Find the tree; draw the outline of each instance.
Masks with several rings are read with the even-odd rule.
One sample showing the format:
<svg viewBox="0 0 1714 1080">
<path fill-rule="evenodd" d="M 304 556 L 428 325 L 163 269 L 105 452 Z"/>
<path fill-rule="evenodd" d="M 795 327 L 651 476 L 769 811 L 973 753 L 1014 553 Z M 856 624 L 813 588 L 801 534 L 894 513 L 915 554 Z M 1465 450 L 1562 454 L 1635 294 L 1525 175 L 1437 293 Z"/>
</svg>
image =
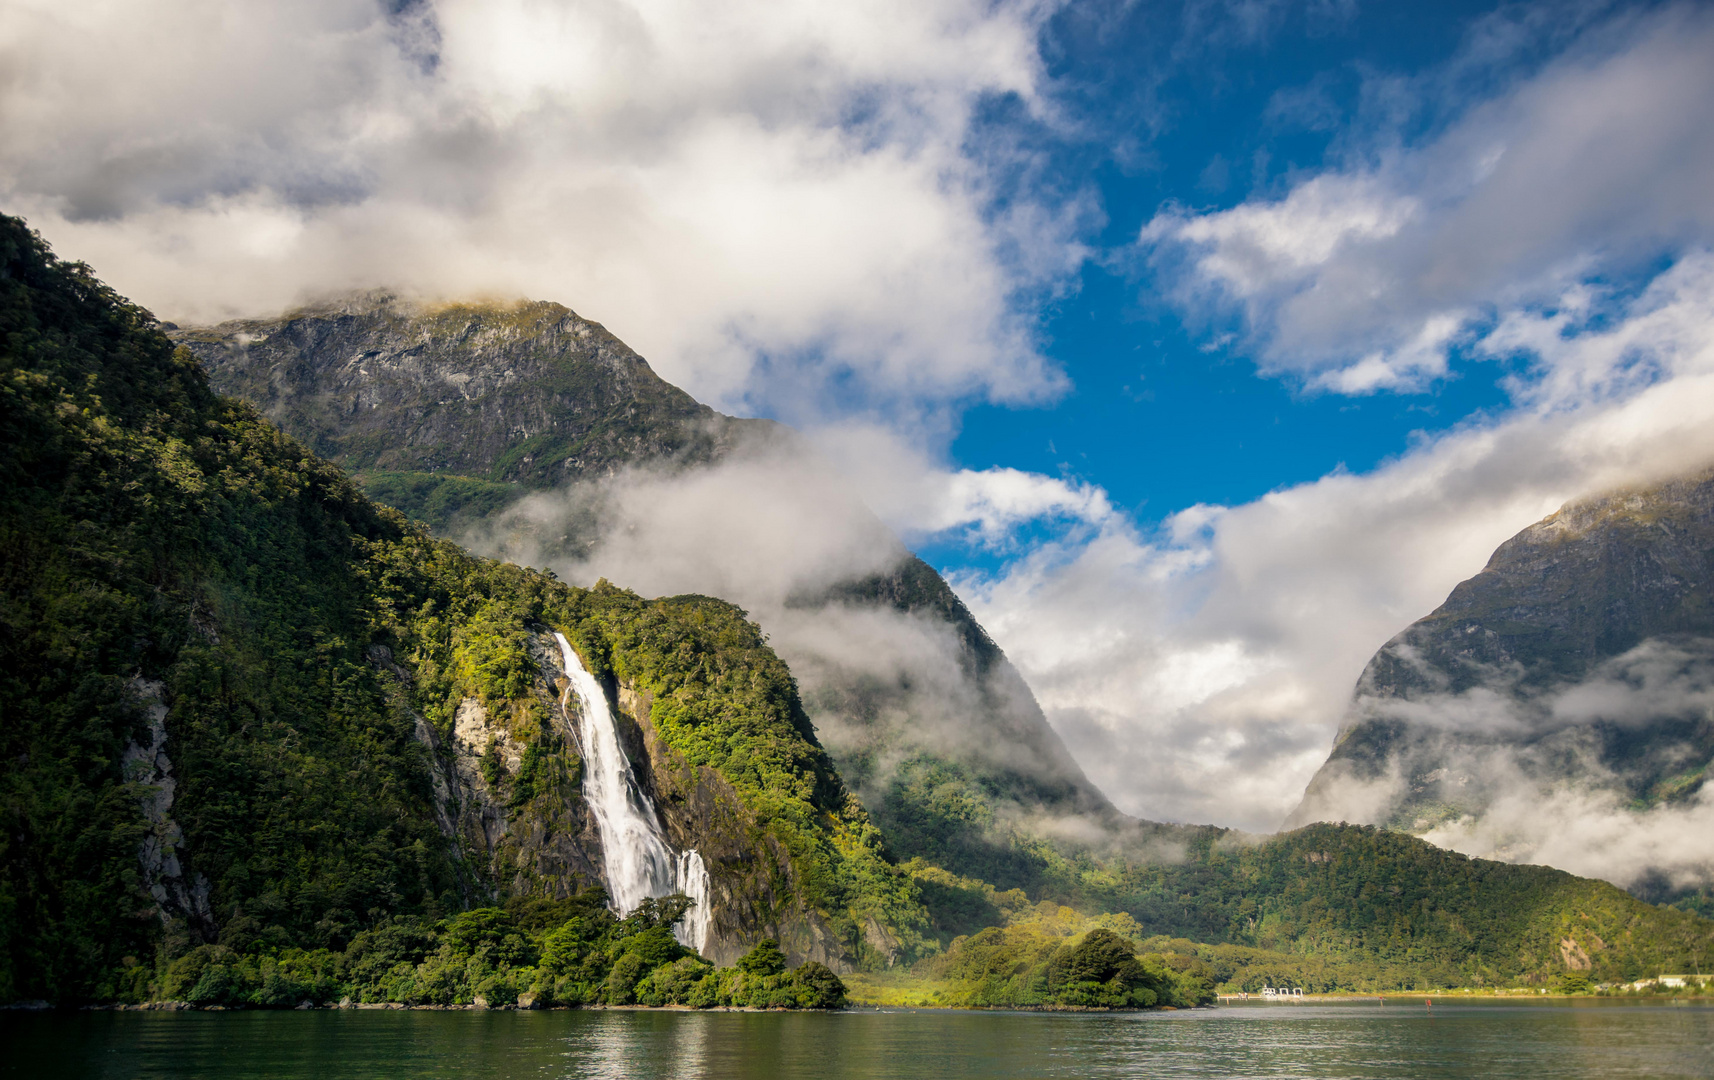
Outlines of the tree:
<svg viewBox="0 0 1714 1080">
<path fill-rule="evenodd" d="M 748 976 L 765 977 L 779 974 L 786 969 L 786 958 L 775 939 L 763 939 L 751 951 L 737 961 L 737 968 Z"/>
</svg>

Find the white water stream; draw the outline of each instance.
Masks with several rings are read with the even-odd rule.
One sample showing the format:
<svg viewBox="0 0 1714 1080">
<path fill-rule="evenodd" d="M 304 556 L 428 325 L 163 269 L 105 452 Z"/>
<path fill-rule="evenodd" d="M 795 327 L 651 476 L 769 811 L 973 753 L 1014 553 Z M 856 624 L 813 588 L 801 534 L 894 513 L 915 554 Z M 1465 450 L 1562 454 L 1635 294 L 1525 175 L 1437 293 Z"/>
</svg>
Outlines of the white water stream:
<svg viewBox="0 0 1714 1080">
<path fill-rule="evenodd" d="M 572 690 L 579 702 L 579 730 L 585 761 L 583 786 L 585 797 L 595 816 L 602 844 L 607 882 L 612 905 L 621 917 L 632 913 L 645 899 L 681 893 L 696 902 L 673 930 L 679 942 L 700 952 L 705 947 L 711 923 L 709 908 L 709 878 L 704 862 L 694 849 L 675 855 L 665 840 L 655 809 L 638 784 L 619 738 L 616 724 L 602 687 L 584 667 L 564 635 L 554 632 Z"/>
</svg>

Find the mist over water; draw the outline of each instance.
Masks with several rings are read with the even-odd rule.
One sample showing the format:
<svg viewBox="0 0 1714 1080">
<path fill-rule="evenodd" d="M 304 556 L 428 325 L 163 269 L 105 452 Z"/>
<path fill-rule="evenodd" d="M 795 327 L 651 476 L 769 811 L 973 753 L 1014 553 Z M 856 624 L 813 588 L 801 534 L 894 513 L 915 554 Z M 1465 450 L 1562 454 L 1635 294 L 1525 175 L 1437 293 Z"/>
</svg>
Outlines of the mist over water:
<svg viewBox="0 0 1714 1080">
<path fill-rule="evenodd" d="M 602 842 L 605 875 L 612 904 L 621 916 L 632 913 L 647 899 L 682 893 L 697 903 L 673 931 L 679 942 L 700 952 L 705 945 L 710 925 L 708 873 L 698 852 L 690 850 L 676 856 L 665 840 L 654 807 L 639 787 L 621 743 L 605 693 L 562 634 L 555 632 L 572 693 L 578 699 L 579 733 L 585 756 L 584 795 L 594 814 Z"/>
</svg>

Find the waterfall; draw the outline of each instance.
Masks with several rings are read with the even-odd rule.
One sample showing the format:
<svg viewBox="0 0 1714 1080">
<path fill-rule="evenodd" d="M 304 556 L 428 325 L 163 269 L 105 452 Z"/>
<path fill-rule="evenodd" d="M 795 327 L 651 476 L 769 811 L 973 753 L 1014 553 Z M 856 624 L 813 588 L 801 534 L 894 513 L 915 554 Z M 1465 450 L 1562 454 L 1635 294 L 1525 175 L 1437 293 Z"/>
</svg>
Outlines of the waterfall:
<svg viewBox="0 0 1714 1080">
<path fill-rule="evenodd" d="M 583 787 L 585 798 L 595 817 L 602 844 L 606 878 L 612 905 L 621 917 L 629 914 L 645 899 L 681 893 L 697 903 L 673 929 L 679 942 L 700 952 L 704 948 L 710 928 L 709 877 L 700 854 L 692 849 L 676 855 L 665 841 L 656 811 L 638 784 L 622 745 L 603 689 L 583 665 L 563 634 L 554 632 L 572 690 L 579 702 L 579 733 L 585 759 Z"/>
<path fill-rule="evenodd" d="M 688 849 L 678 856 L 676 868 L 676 889 L 695 902 L 675 929 L 675 934 L 682 943 L 701 951 L 706 943 L 712 923 L 709 882 L 709 876 L 700 854 L 695 849 Z"/>
</svg>

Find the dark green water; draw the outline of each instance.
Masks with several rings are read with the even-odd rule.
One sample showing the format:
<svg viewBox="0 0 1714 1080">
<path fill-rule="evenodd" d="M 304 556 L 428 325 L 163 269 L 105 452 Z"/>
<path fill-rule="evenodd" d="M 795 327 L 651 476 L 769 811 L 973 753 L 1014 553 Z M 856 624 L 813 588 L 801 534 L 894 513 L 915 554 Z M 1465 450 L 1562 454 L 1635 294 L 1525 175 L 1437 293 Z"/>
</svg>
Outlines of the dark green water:
<svg viewBox="0 0 1714 1080">
<path fill-rule="evenodd" d="M 0 1016 L 0 1077 L 314 1078 L 581 1078 L 607 1080 L 854 1078 L 1168 1077 L 1714 1077 L 1714 1008 L 1658 1005 L 1555 1004 L 1441 1004 L 1430 1010 L 1416 1004 L 1247 1006 L 1173 1013 L 1064 1015 L 944 1012 L 858 1012 L 831 1015 L 644 1012 L 474 1012 L 97 1013 Z"/>
</svg>

